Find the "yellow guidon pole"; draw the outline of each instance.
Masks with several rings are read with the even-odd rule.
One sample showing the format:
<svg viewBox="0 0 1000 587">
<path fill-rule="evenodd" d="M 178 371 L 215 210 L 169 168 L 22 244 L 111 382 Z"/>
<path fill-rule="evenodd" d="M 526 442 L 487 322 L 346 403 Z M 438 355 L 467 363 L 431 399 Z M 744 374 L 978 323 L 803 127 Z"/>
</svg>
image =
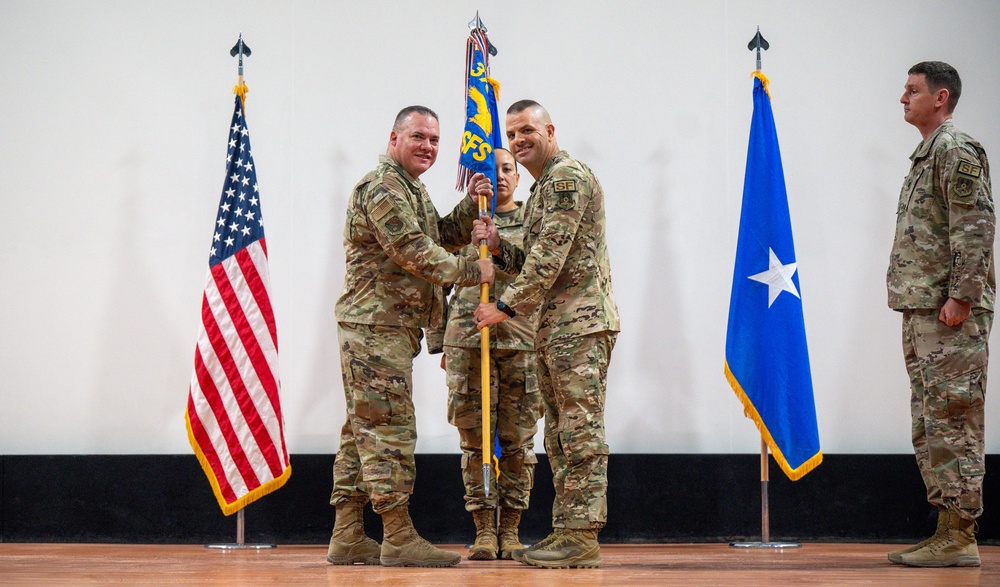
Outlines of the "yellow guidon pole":
<svg viewBox="0 0 1000 587">
<path fill-rule="evenodd" d="M 484 495 L 489 498 L 492 473 L 492 466 L 491 419 L 490 358 L 489 327 L 485 326 L 480 330 L 481 336 L 481 392 L 482 460 Z M 480 303 L 489 303 L 489 287 L 488 283 L 481 283 L 480 288 Z M 488 216 L 487 200 L 486 196 L 479 195 L 479 217 Z M 485 259 L 489 253 L 487 241 L 484 239 L 479 242 L 479 259 Z"/>
</svg>

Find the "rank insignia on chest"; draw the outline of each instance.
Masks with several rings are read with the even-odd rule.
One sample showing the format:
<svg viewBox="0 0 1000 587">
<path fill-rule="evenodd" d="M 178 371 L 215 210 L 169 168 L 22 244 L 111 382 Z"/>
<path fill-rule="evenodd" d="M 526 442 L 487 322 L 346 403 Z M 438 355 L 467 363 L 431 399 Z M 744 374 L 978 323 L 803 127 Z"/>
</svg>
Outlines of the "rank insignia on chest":
<svg viewBox="0 0 1000 587">
<path fill-rule="evenodd" d="M 554 192 L 567 192 L 576 191 L 575 180 L 563 180 L 554 182 Z"/>
<path fill-rule="evenodd" d="M 982 167 L 966 161 L 960 161 L 957 168 L 957 172 L 961 174 L 976 178 L 980 177 L 982 171 Z"/>
</svg>

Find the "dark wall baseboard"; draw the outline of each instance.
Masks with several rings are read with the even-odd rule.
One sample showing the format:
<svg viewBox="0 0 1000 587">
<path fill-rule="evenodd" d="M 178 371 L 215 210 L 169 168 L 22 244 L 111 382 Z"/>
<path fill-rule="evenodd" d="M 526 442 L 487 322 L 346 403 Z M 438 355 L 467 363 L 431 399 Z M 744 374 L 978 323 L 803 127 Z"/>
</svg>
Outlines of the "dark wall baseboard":
<svg viewBox="0 0 1000 587">
<path fill-rule="evenodd" d="M 0 455 L 0 542 L 193 543 L 234 542 L 237 516 L 223 517 L 194 455 Z M 609 519 L 600 539 L 608 543 L 677 542 L 711 542 L 760 539 L 759 455 L 613 454 L 609 466 Z M 935 514 L 925 500 L 922 482 L 912 455 L 825 455 L 823 464 L 800 481 L 791 483 L 772 461 L 769 492 L 771 537 L 775 540 L 875 542 L 906 542 L 933 534 Z M 246 541 L 286 544 L 326 544 L 333 524 L 333 509 L 329 504 L 333 455 L 292 455 L 293 472 L 286 486 L 246 508 Z M 417 486 L 410 508 L 416 527 L 425 538 L 438 543 L 467 543 L 475 536 L 471 516 L 465 512 L 458 454 L 417 454 Z M 550 467 L 540 454 L 531 506 L 522 519 L 521 536 L 527 543 L 548 534 L 553 493 Z M 984 516 L 980 519 L 980 543 L 1000 545 L 1000 515 L 991 508 L 1000 505 L 1000 485 L 987 473 Z M 382 536 L 379 518 L 366 508 L 366 525 L 373 538 Z M 1000 468 L 1000 456 L 987 456 L 987 472 Z"/>
</svg>

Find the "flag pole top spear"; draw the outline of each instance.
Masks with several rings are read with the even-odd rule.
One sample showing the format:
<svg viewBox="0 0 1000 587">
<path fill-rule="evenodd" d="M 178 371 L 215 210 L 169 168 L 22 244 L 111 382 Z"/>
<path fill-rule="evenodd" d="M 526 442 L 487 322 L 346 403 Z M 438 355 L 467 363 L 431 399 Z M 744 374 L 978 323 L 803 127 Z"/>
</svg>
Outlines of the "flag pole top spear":
<svg viewBox="0 0 1000 587">
<path fill-rule="evenodd" d="M 474 31 L 478 30 L 482 32 L 487 39 L 489 56 L 496 56 L 498 52 L 496 47 L 491 43 L 485 33 L 488 33 L 488 29 L 480 18 L 478 10 L 477 11 L 474 19 L 468 23 L 470 30 Z"/>
<path fill-rule="evenodd" d="M 251 55 L 251 49 L 243 42 L 242 33 L 240 33 L 239 39 L 230 51 L 230 56 L 238 56 L 238 81 L 234 91 L 241 99 L 241 103 L 245 105 L 245 98 L 248 90 L 244 82 L 244 66 L 243 61 L 244 55 L 248 57 Z"/>
<path fill-rule="evenodd" d="M 761 34 L 758 25 L 757 30 L 755 35 L 748 45 L 749 51 L 756 51 L 756 70 L 750 75 L 760 80 L 763 87 L 769 99 L 771 97 L 769 89 L 769 79 L 761 72 L 761 50 L 769 50 L 769 44 Z"/>
<path fill-rule="evenodd" d="M 761 50 L 769 50 L 769 44 L 761 34 L 758 25 L 756 34 L 753 39 L 749 43 L 747 48 L 751 51 L 756 50 L 756 70 L 761 72 Z"/>
</svg>

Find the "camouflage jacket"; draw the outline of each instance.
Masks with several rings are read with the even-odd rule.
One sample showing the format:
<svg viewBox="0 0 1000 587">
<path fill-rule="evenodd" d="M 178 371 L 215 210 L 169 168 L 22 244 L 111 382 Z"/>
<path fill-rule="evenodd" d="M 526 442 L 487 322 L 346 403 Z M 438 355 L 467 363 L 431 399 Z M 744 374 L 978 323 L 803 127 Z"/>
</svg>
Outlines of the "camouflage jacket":
<svg viewBox="0 0 1000 587">
<path fill-rule="evenodd" d="M 468 348 L 480 348 L 480 330 L 476 327 L 473 314 L 480 301 L 480 288 L 477 286 L 457 288 L 450 298 L 448 307 L 447 324 L 443 344 L 449 346 Z M 530 315 L 520 315 L 490 327 L 490 347 L 496 349 L 524 350 L 529 351 L 534 349 L 534 331 Z M 518 208 L 507 212 L 496 212 L 495 221 L 502 239 L 517 245 L 522 245 L 524 231 L 523 222 L 525 208 L 518 202 Z M 494 296 L 498 298 L 514 280 L 513 275 L 497 270 L 494 286 Z M 478 258 L 478 250 L 470 244 L 461 253 L 472 258 Z M 432 338 L 429 332 L 428 339 Z"/>
<path fill-rule="evenodd" d="M 529 315 L 541 308 L 536 316 L 536 350 L 556 341 L 604 331 L 619 332 L 620 320 L 612 289 L 609 255 L 606 240 L 604 194 L 599 182 L 588 167 L 561 151 L 549 160 L 535 184 L 525 208 L 523 249 L 504 239 L 501 243 L 501 251 L 493 258 L 498 268 L 518 275 L 500 299 L 520 315 Z"/>
<path fill-rule="evenodd" d="M 346 266 L 344 289 L 334 308 L 338 322 L 402 326 L 416 328 L 444 326 L 445 299 L 442 286 L 453 284 L 478 285 L 480 273 L 475 261 L 450 254 L 469 242 L 473 221 L 478 215 L 478 206 L 465 196 L 448 217 L 440 218 L 422 182 L 413 178 L 392 158 L 381 155 L 379 165 L 355 186 L 348 205 L 344 235 Z"/>
<path fill-rule="evenodd" d="M 970 137 L 956 130 L 949 119 L 921 142 L 911 156 L 912 166 L 901 191 L 897 212 L 896 230 L 887 273 L 888 305 L 895 310 L 940 308 L 949 297 L 970 303 L 973 307 L 993 310 L 995 293 L 995 276 L 993 262 L 995 215 L 991 192 L 988 160 L 982 146 Z"/>
</svg>

